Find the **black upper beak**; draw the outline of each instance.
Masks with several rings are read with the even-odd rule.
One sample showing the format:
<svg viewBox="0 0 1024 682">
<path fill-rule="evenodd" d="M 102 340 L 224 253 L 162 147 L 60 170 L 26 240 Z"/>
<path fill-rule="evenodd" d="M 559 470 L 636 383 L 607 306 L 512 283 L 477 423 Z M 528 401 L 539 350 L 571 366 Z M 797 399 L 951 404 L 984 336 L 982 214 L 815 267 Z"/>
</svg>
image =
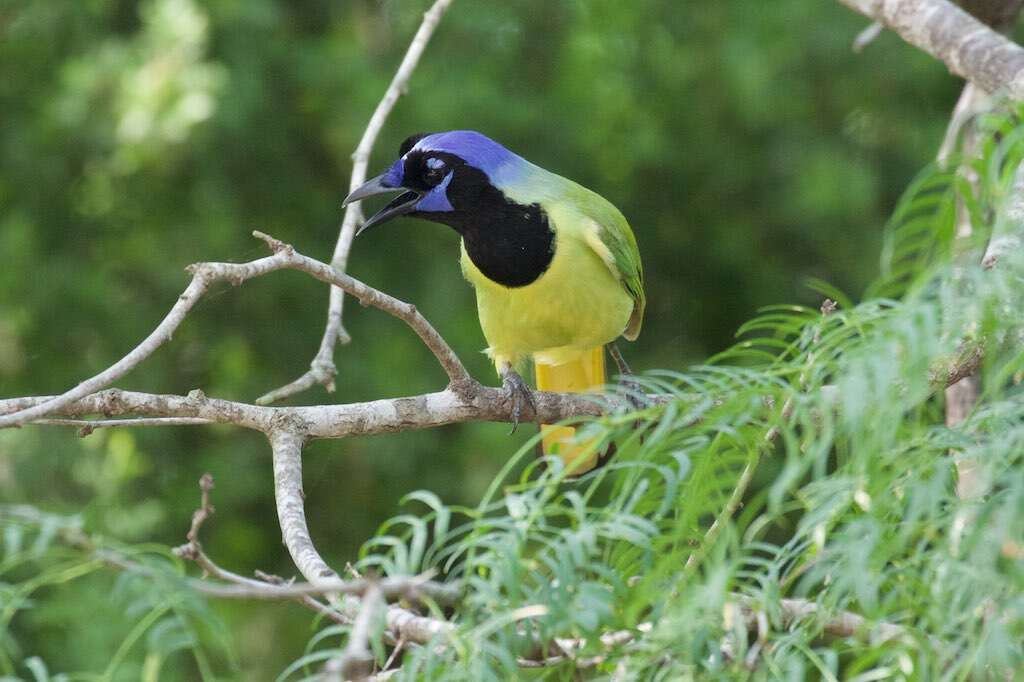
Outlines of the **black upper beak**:
<svg viewBox="0 0 1024 682">
<path fill-rule="evenodd" d="M 404 192 L 371 217 L 357 230 L 356 235 L 360 234 L 370 228 L 384 223 L 396 217 L 412 212 L 420 198 L 419 192 L 407 191 L 402 187 L 394 187 L 383 184 L 384 174 L 370 180 L 350 193 L 344 200 L 342 205 L 346 206 L 351 203 L 375 195 L 400 191 Z"/>
</svg>

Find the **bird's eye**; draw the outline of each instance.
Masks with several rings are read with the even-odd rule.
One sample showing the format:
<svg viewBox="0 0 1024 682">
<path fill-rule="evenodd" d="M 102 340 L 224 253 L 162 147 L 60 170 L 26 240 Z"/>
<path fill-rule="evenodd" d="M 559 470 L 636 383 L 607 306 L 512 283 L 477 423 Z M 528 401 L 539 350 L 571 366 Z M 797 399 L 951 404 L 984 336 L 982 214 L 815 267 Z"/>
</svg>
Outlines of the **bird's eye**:
<svg viewBox="0 0 1024 682">
<path fill-rule="evenodd" d="M 426 167 L 425 178 L 430 185 L 435 185 L 443 180 L 447 171 L 447 167 L 445 163 L 442 159 L 434 158 L 429 158 L 426 163 Z"/>
</svg>

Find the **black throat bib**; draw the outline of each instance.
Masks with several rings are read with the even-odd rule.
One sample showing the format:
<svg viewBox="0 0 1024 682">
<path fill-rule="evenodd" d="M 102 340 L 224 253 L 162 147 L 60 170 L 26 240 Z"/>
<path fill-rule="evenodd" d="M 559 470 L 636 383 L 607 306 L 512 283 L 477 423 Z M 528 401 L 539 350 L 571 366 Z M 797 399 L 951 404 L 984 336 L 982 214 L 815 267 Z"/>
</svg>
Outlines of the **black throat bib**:
<svg viewBox="0 0 1024 682">
<path fill-rule="evenodd" d="M 538 204 L 523 205 L 512 201 L 490 183 L 486 175 L 477 169 L 464 165 L 457 169 L 447 191 L 447 197 L 454 210 L 448 213 L 416 212 L 415 216 L 449 225 L 462 236 L 467 253 L 473 263 L 488 279 L 507 287 L 520 287 L 532 283 L 548 269 L 554 256 L 555 236 L 547 216 Z"/>
</svg>

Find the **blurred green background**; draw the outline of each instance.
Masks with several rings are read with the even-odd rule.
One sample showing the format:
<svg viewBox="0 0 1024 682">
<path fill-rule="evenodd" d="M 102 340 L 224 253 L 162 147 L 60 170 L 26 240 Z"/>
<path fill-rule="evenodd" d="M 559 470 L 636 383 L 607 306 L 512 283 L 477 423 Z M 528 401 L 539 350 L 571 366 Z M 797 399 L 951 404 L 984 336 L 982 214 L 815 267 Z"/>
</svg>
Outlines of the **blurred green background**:
<svg viewBox="0 0 1024 682">
<path fill-rule="evenodd" d="M 904 186 L 933 157 L 960 86 L 942 66 L 887 34 L 857 56 L 849 44 L 867 22 L 835 3 L 817 0 L 605 1 L 533 0 L 500 3 L 456 0 L 377 143 L 370 172 L 384 168 L 412 132 L 464 128 L 481 130 L 537 163 L 597 190 L 622 208 L 637 233 L 647 274 L 648 312 L 642 338 L 624 349 L 635 369 L 683 368 L 728 345 L 737 326 L 765 304 L 816 301 L 806 278 L 820 277 L 855 295 L 875 272 L 882 224 Z M 182 268 L 197 260 L 246 260 L 265 254 L 249 232 L 262 229 L 315 257 L 330 259 L 348 183 L 351 152 L 429 3 L 385 0 L 0 0 L 0 396 L 56 393 L 111 364 L 153 328 L 188 281 Z M 198 498 L 197 479 L 206 470 L 215 476 L 217 516 L 203 529 L 206 548 L 222 565 L 247 575 L 254 569 L 293 575 L 277 529 L 268 447 L 258 434 L 225 427 L 104 431 L 79 440 L 71 430 L 35 427 L 0 433 L 0 502 L 29 502 L 51 511 L 84 513 L 91 528 L 129 542 L 181 543 Z M 410 490 L 429 488 L 451 503 L 474 503 L 505 457 L 529 436 L 527 428 L 508 438 L 506 425 L 472 424 L 421 432 L 314 444 L 306 453 L 306 491 L 313 535 L 328 560 L 341 567 Z M 298 273 L 279 273 L 235 289 L 225 286 L 201 304 L 169 345 L 119 385 L 125 388 L 250 400 L 304 372 L 320 341 L 327 288 Z M 356 241 L 349 269 L 354 276 L 419 306 L 479 378 L 492 381 L 471 291 L 458 274 L 456 235 L 440 226 L 405 219 Z M 100 669 L 131 627 L 109 594 L 110 577 L 95 577 L 43 594 L 35 609 L 17 615 L 13 631 L 23 652 L 44 657 L 53 670 Z M 403 325 L 374 310 L 350 305 L 345 320 L 354 342 L 338 352 L 338 393 L 308 392 L 303 402 L 351 401 L 439 390 L 445 378 L 430 355 Z M 247 679 L 269 679 L 299 654 L 311 631 L 308 613 L 291 605 L 219 603 Z"/>
</svg>

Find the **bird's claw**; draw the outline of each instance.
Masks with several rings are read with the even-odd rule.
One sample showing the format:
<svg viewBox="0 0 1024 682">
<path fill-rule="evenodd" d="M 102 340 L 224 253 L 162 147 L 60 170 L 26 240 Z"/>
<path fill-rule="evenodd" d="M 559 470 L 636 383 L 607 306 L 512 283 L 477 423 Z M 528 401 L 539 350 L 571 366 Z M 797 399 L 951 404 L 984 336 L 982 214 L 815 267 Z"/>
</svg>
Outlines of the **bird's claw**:
<svg viewBox="0 0 1024 682">
<path fill-rule="evenodd" d="M 515 433 L 519 424 L 523 406 L 528 405 L 531 413 L 535 414 L 536 410 L 535 402 L 530 388 L 519 374 L 511 369 L 506 369 L 502 374 L 502 384 L 512 404 L 512 426 L 509 435 Z"/>
<path fill-rule="evenodd" d="M 625 376 L 620 378 L 620 385 L 625 389 L 623 393 L 626 400 L 630 405 L 634 411 L 638 411 L 649 406 L 645 399 L 646 393 L 644 386 L 631 376 Z"/>
</svg>

